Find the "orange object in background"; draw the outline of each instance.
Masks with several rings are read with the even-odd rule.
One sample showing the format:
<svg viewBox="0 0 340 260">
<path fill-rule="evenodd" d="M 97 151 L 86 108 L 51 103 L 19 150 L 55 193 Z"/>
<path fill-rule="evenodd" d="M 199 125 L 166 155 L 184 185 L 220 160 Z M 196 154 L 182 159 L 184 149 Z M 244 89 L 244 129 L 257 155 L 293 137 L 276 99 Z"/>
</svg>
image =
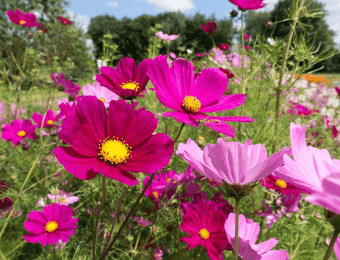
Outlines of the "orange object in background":
<svg viewBox="0 0 340 260">
<path fill-rule="evenodd" d="M 334 78 L 331 78 L 329 79 L 326 77 L 316 75 L 306 74 L 307 75 L 302 75 L 301 79 L 304 79 L 309 82 L 318 83 L 330 84 L 331 83 L 334 81 Z M 296 73 L 294 77 L 295 79 L 299 77 L 298 73 L 297 75 Z"/>
</svg>

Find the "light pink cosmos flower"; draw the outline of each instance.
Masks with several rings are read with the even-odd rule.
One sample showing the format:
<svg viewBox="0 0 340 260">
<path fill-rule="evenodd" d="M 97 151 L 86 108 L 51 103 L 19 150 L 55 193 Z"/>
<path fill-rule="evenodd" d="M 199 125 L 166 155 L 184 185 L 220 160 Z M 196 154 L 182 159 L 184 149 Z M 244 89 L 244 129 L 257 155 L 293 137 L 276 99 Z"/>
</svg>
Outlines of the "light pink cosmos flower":
<svg viewBox="0 0 340 260">
<path fill-rule="evenodd" d="M 322 180 L 333 173 L 340 172 L 340 161 L 330 157 L 328 150 L 324 149 L 318 149 L 311 146 L 307 147 L 305 136 L 307 126 L 302 126 L 299 124 L 292 123 L 290 125 L 290 136 L 293 160 L 288 155 L 284 155 L 284 166 L 277 169 L 274 173 L 277 177 L 291 183 L 298 188 L 300 188 L 303 193 L 311 194 L 315 192 L 324 192 L 324 185 L 322 184 Z"/>
<path fill-rule="evenodd" d="M 72 192 L 68 193 L 60 189 L 59 194 L 47 194 L 47 197 L 54 203 L 56 203 L 60 205 L 66 205 L 72 204 L 78 201 L 79 201 L 79 197 L 75 196 L 74 196 Z"/>
<path fill-rule="evenodd" d="M 207 144 L 203 150 L 193 141 L 189 139 L 186 144 L 180 143 L 176 152 L 177 155 L 181 156 L 197 170 L 205 176 L 218 182 L 222 182 L 222 180 L 229 184 L 236 184 L 245 185 L 270 175 L 270 173 L 283 164 L 283 155 L 289 152 L 286 147 L 283 148 L 278 152 L 272 155 L 267 158 L 267 153 L 265 147 L 261 144 L 252 145 L 252 143 L 249 139 L 243 144 L 236 142 L 224 142 L 223 139 L 219 138 L 216 145 L 211 144 Z"/>
<path fill-rule="evenodd" d="M 161 39 L 169 43 L 170 42 L 178 38 L 180 36 L 178 35 L 170 35 L 166 34 L 161 31 L 158 32 L 154 34 L 156 35 L 156 36 Z"/>
<path fill-rule="evenodd" d="M 289 254 L 284 250 L 274 250 L 270 251 L 278 242 L 277 238 L 272 238 L 259 244 L 255 244 L 258 238 L 259 233 L 260 229 L 259 225 L 251 219 L 247 219 L 244 215 L 240 214 L 239 217 L 239 240 L 238 255 L 244 260 L 288 260 Z M 234 249 L 235 243 L 235 213 L 230 213 L 224 225 L 227 237 L 229 242 Z"/>
<path fill-rule="evenodd" d="M 116 93 L 113 92 L 109 89 L 105 87 L 101 86 L 99 82 L 95 82 L 91 85 L 92 84 L 87 84 L 83 87 L 82 91 L 84 96 L 94 96 L 100 100 L 104 103 L 105 108 L 109 108 L 109 104 L 112 100 L 116 100 L 120 98 L 119 97 Z"/>
<path fill-rule="evenodd" d="M 161 260 L 163 255 L 163 252 L 160 246 L 158 246 L 158 248 L 157 246 L 153 252 L 153 259 L 156 260 Z"/>
<path fill-rule="evenodd" d="M 146 227 L 150 225 L 152 223 L 147 219 L 146 219 L 143 217 L 141 217 L 135 216 L 135 218 L 138 224 L 142 227 Z"/>
</svg>

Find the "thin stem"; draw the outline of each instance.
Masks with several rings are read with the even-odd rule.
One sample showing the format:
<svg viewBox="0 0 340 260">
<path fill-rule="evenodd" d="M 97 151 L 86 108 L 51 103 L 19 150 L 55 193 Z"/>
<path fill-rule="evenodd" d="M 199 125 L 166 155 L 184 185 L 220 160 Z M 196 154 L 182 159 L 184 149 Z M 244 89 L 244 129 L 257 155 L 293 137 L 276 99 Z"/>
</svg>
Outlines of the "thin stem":
<svg viewBox="0 0 340 260">
<path fill-rule="evenodd" d="M 21 241 L 23 242 L 18 245 L 12 250 L 8 253 L 7 252 L 6 257 L 13 253 L 15 251 L 20 247 L 26 243 L 28 241 L 25 240 L 23 241 Z"/>
<path fill-rule="evenodd" d="M 126 217 L 120 228 L 110 244 L 107 248 L 107 249 L 103 251 L 101 259 L 104 259 L 108 252 L 114 244 L 116 240 L 117 240 L 121 233 L 128 221 L 130 217 L 133 213 L 138 204 L 142 197 L 145 193 L 147 188 L 148 188 L 152 181 L 155 175 L 156 174 L 152 174 L 149 180 L 144 188 L 142 192 L 137 199 L 135 203 L 132 207 L 130 211 Z"/>
<path fill-rule="evenodd" d="M 235 211 L 236 215 L 235 222 L 235 245 L 234 252 L 235 260 L 238 260 L 238 244 L 239 240 L 238 236 L 239 226 L 239 214 L 240 200 L 239 198 L 235 198 Z"/>
<path fill-rule="evenodd" d="M 195 254 L 194 259 L 195 260 L 196 260 L 197 256 L 198 256 L 201 249 L 201 247 L 198 247 L 197 253 Z"/>
<path fill-rule="evenodd" d="M 243 16 L 243 10 L 241 13 L 241 39 L 242 45 L 241 49 L 242 57 L 241 77 L 241 80 L 242 94 L 245 94 L 246 92 L 245 88 L 244 75 L 244 53 L 245 47 L 244 49 L 245 44 L 244 37 L 244 33 Z M 245 111 L 245 107 L 244 103 L 242 103 L 241 110 L 241 116 L 244 116 Z M 239 129 L 240 133 L 240 137 L 241 137 L 243 129 L 243 126 L 240 122 Z"/>
<path fill-rule="evenodd" d="M 322 227 L 318 234 L 318 237 L 315 243 L 314 249 L 316 249 L 317 246 L 319 242 L 320 238 L 320 237 L 322 234 L 325 228 L 326 227 Z"/>
<path fill-rule="evenodd" d="M 185 125 L 185 123 L 182 123 L 182 124 L 176 137 L 174 140 L 174 143 L 175 145 L 178 140 L 180 136 Z"/>
<path fill-rule="evenodd" d="M 336 228 L 334 228 L 334 232 L 330 243 L 323 259 L 324 260 L 328 260 L 333 251 L 334 243 L 335 245 L 336 240 L 338 237 L 340 230 L 339 230 Z"/>
<path fill-rule="evenodd" d="M 98 227 L 100 216 L 101 211 L 106 198 L 106 177 L 102 176 L 103 192 L 101 203 L 98 210 L 96 218 L 95 228 L 94 232 L 93 249 L 93 259 L 95 260 L 96 258 L 96 245 L 97 235 Z"/>
<path fill-rule="evenodd" d="M 135 112 L 135 107 L 133 101 L 133 99 L 131 99 L 130 102 Z"/>
</svg>

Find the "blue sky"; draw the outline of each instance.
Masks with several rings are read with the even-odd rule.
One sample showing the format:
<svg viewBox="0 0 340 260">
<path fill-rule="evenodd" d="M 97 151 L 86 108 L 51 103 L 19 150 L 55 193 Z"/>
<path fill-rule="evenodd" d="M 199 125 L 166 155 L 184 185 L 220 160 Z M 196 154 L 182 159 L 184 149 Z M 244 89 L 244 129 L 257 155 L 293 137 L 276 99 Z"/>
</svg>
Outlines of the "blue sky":
<svg viewBox="0 0 340 260">
<path fill-rule="evenodd" d="M 214 13 L 219 20 L 225 16 L 229 18 L 229 12 L 237 8 L 227 0 L 116 0 L 112 1 L 104 0 L 69 0 L 69 4 L 66 8 L 70 17 L 75 21 L 76 25 L 86 31 L 90 21 L 90 18 L 100 15 L 112 15 L 119 19 L 125 16 L 132 18 L 145 14 L 155 15 L 162 12 L 169 11 L 180 11 L 188 15 L 192 15 L 198 12 L 206 15 L 207 17 Z M 317 0 L 325 5 L 328 13 L 327 22 L 331 29 L 336 32 L 335 42 L 340 45 L 340 0 Z M 264 0 L 264 2 L 269 4 L 262 10 L 272 10 L 278 0 Z"/>
</svg>

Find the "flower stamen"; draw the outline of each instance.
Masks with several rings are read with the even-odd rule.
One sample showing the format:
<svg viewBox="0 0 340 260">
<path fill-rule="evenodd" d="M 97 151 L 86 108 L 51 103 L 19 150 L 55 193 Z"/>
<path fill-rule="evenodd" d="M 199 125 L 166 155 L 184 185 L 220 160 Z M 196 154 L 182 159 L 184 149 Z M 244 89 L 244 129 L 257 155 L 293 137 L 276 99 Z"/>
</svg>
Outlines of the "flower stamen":
<svg viewBox="0 0 340 260">
<path fill-rule="evenodd" d="M 124 83 L 123 83 L 120 85 L 122 89 L 128 89 L 138 91 L 140 87 L 139 88 L 139 83 L 136 83 L 134 80 L 133 82 L 129 81 Z"/>
<path fill-rule="evenodd" d="M 107 138 L 99 143 L 99 152 L 98 154 L 102 160 L 108 161 L 112 164 L 118 164 L 125 163 L 131 156 L 132 151 L 130 150 L 132 149 L 128 144 L 127 145 L 123 139 L 113 138 Z"/>
<path fill-rule="evenodd" d="M 26 134 L 26 132 L 22 130 L 21 130 L 17 132 L 17 136 L 20 137 L 24 137 Z"/>
<path fill-rule="evenodd" d="M 189 112 L 193 113 L 197 113 L 201 107 L 201 103 L 196 97 L 190 96 L 186 96 L 183 101 L 182 108 L 183 106 L 183 109 Z"/>
<path fill-rule="evenodd" d="M 51 232 L 55 231 L 58 227 L 58 223 L 55 221 L 49 221 L 46 223 L 45 229 L 46 230 L 44 231 Z"/>
<path fill-rule="evenodd" d="M 275 183 L 275 187 L 276 186 L 280 188 L 286 188 L 287 186 L 286 182 L 285 181 L 281 179 L 277 179 Z"/>
<path fill-rule="evenodd" d="M 19 21 L 20 25 L 24 25 L 26 22 L 27 21 L 21 20 Z"/>
<path fill-rule="evenodd" d="M 210 235 L 209 231 L 205 228 L 201 229 L 200 228 L 199 235 L 200 237 L 204 239 L 208 239 Z"/>
</svg>

